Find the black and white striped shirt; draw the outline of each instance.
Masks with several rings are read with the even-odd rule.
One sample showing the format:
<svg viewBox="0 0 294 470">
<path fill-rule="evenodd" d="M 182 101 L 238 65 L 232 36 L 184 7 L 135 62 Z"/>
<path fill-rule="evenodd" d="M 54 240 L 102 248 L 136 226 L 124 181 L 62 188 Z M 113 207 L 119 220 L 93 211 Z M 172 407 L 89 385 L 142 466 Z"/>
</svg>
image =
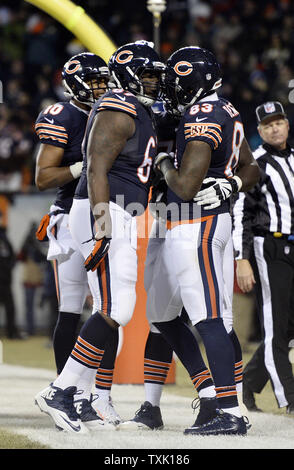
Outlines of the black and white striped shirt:
<svg viewBox="0 0 294 470">
<path fill-rule="evenodd" d="M 270 232 L 279 232 L 285 235 L 294 234 L 294 150 L 287 146 L 287 150 L 278 151 L 268 144 L 263 144 L 256 149 L 253 154 L 261 170 L 261 175 L 259 183 L 251 190 L 246 193 L 239 193 L 234 203 L 232 214 L 233 216 L 233 240 L 236 259 L 249 259 L 251 251 L 253 238 L 255 236 L 263 236 Z"/>
</svg>

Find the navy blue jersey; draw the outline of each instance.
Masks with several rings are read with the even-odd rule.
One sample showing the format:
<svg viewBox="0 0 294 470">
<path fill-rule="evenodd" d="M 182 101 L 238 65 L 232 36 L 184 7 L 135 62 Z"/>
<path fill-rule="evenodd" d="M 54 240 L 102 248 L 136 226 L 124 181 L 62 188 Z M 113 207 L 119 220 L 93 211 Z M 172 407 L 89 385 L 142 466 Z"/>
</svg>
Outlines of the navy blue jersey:
<svg viewBox="0 0 294 470">
<path fill-rule="evenodd" d="M 154 117 L 158 142 L 158 152 L 165 152 L 169 153 L 171 152 L 175 152 L 176 146 L 176 134 L 177 128 L 179 124 L 180 119 L 174 117 L 170 114 L 166 112 L 160 113 L 154 113 Z"/>
<path fill-rule="evenodd" d="M 64 149 L 64 154 L 60 166 L 68 166 L 82 160 L 82 151 L 81 147 L 88 117 L 88 113 L 81 109 L 71 102 L 60 102 L 47 107 L 41 112 L 38 117 L 35 124 L 35 129 L 41 143 L 60 147 Z M 56 198 L 54 204 L 64 209 L 69 212 L 78 180 L 76 179 L 58 188 Z"/>
<path fill-rule="evenodd" d="M 175 166 L 179 169 L 187 143 L 191 141 L 202 141 L 207 143 L 211 148 L 211 164 L 205 177 L 226 178 L 231 178 L 234 174 L 234 170 L 238 162 L 240 149 L 244 136 L 244 131 L 242 121 L 239 112 L 227 100 L 220 98 L 215 93 L 214 98 L 208 97 L 197 104 L 187 109 L 179 124 L 177 133 Z M 169 187 L 167 195 L 167 204 L 176 203 L 178 207 L 178 214 L 168 214 L 168 219 L 193 219 L 198 217 L 200 213 L 200 207 L 191 201 L 181 206 L 182 203 L 187 202 L 180 199 Z M 210 210 L 206 210 L 204 215 L 211 215 L 219 213 L 229 212 L 229 202 L 226 200 L 217 208 Z M 196 152 L 194 157 L 197 158 Z"/>
<path fill-rule="evenodd" d="M 165 111 L 161 112 L 154 113 L 154 118 L 156 129 L 157 136 L 158 140 L 158 152 L 166 152 L 168 153 L 176 151 L 176 134 L 177 128 L 179 124 L 179 118 L 175 117 L 169 113 Z M 159 201 L 162 202 L 166 202 L 167 185 L 163 177 L 160 172 L 154 172 L 154 175 L 152 179 L 152 189 L 151 202 Z M 160 198 L 158 200 L 158 194 L 160 194 Z"/>
<path fill-rule="evenodd" d="M 106 93 L 94 106 L 90 115 L 83 146 L 84 162 L 83 168 L 79 183 L 76 190 L 75 198 L 82 199 L 88 197 L 87 184 L 87 160 L 86 156 L 88 141 L 88 137 L 96 114 L 104 110 L 124 112 L 130 116 L 135 120 L 135 133 L 128 141 L 116 159 L 108 174 L 109 185 L 110 189 L 110 201 L 114 202 L 122 207 L 132 215 L 138 215 L 130 205 L 134 203 L 138 203 L 145 209 L 147 207 L 149 191 L 151 183 L 151 171 L 154 158 L 157 153 L 157 138 L 151 114 L 148 109 L 141 105 L 134 95 L 121 89 L 115 89 Z"/>
</svg>

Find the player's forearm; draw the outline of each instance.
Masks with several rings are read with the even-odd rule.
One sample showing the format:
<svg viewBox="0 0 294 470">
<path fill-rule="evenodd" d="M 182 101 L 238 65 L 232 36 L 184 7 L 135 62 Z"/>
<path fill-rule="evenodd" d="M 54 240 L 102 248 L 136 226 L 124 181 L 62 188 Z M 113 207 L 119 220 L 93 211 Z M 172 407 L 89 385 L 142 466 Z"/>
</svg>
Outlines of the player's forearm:
<svg viewBox="0 0 294 470">
<path fill-rule="evenodd" d="M 260 176 L 260 172 L 258 164 L 254 162 L 246 166 L 239 168 L 236 172 L 236 176 L 237 176 L 241 179 L 242 183 L 242 187 L 241 187 L 240 191 L 245 192 L 249 191 L 251 189 L 258 183 Z"/>
<path fill-rule="evenodd" d="M 95 220 L 95 229 L 97 238 L 104 236 L 111 237 L 111 218 L 109 208 L 109 186 L 107 174 L 103 174 L 95 172 L 91 166 L 88 169 L 88 192 L 91 209 Z"/>
<path fill-rule="evenodd" d="M 164 176 L 165 180 L 169 187 L 177 196 L 186 201 L 193 199 L 194 195 L 200 190 L 201 182 L 191 178 L 179 170 L 176 170 L 173 166 L 170 161 L 166 160 L 161 163 L 161 170 Z"/>
<path fill-rule="evenodd" d="M 48 168 L 42 168 L 37 170 L 35 180 L 36 185 L 39 190 L 43 191 L 47 189 L 56 188 L 72 181 L 74 178 L 69 168 L 70 167 L 50 167 Z"/>
</svg>

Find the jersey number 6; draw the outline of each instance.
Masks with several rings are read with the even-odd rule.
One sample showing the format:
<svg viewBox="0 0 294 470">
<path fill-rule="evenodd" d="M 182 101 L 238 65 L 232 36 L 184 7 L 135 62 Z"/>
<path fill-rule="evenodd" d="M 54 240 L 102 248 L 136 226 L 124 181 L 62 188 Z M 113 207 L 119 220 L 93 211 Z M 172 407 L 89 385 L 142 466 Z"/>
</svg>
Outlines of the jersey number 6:
<svg viewBox="0 0 294 470">
<path fill-rule="evenodd" d="M 148 182 L 150 174 L 150 170 L 153 163 L 153 159 L 149 156 L 151 147 L 155 148 L 156 146 L 155 140 L 153 136 L 151 136 L 147 144 L 146 149 L 144 155 L 144 159 L 141 165 L 138 167 L 137 172 L 138 177 L 140 181 L 144 184 Z"/>
</svg>

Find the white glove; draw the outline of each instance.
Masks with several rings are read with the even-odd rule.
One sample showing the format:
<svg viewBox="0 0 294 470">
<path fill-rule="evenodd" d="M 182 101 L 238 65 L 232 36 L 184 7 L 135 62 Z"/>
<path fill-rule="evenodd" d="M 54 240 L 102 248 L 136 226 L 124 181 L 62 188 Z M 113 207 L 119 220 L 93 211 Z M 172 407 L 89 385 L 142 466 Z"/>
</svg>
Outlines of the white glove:
<svg viewBox="0 0 294 470">
<path fill-rule="evenodd" d="M 164 152 L 160 152 L 155 158 L 153 166 L 154 168 L 160 170 L 160 166 L 163 161 L 167 159 L 171 161 L 174 166 L 174 154 L 173 152 L 169 153 Z"/>
<path fill-rule="evenodd" d="M 237 192 L 241 189 L 242 185 L 242 181 L 238 176 L 234 176 L 234 177 L 230 179 L 220 178 L 207 178 L 203 180 L 203 184 L 211 184 L 208 188 L 199 191 L 193 199 L 198 205 L 204 206 L 203 209 L 208 210 L 213 209 L 221 205 L 222 202 L 229 198 L 232 194 Z"/>
<path fill-rule="evenodd" d="M 83 163 L 82 161 L 78 161 L 80 162 L 76 162 L 76 163 L 69 166 L 70 171 L 74 179 L 80 177 L 82 171 Z"/>
</svg>

